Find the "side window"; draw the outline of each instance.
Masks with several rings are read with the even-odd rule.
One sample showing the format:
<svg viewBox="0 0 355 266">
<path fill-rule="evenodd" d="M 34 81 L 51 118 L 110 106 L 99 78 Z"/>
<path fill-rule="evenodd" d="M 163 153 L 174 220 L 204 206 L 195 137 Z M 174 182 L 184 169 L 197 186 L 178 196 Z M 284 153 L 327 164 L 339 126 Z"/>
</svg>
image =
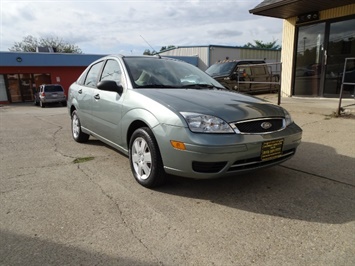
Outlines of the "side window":
<svg viewBox="0 0 355 266">
<path fill-rule="evenodd" d="M 89 70 L 87 75 L 86 78 L 84 85 L 91 87 L 96 87 L 97 83 L 97 80 L 99 72 L 103 63 L 104 62 L 99 62 L 92 66 L 90 70 Z"/>
<path fill-rule="evenodd" d="M 244 70 L 247 75 L 252 75 L 251 67 L 246 67 L 245 70 Z"/>
<path fill-rule="evenodd" d="M 117 84 L 121 84 L 121 78 L 122 72 L 120 67 L 117 61 L 113 60 L 108 60 L 104 67 L 100 80 L 100 81 L 105 80 L 112 80 L 117 82 Z"/>
<path fill-rule="evenodd" d="M 253 69 L 253 73 L 254 71 L 255 75 L 263 75 L 267 74 L 267 68 L 263 66 L 254 66 Z"/>
<path fill-rule="evenodd" d="M 85 79 L 87 75 L 88 71 L 87 68 L 79 77 L 77 81 L 78 84 L 80 85 L 84 85 L 85 83 Z"/>
</svg>

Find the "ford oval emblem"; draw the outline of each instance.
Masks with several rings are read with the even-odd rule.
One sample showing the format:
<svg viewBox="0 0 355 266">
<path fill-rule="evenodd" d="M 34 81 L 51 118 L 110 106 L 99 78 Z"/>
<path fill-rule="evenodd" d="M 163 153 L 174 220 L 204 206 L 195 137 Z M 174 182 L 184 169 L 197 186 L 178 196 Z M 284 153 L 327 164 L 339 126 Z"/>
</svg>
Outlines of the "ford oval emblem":
<svg viewBox="0 0 355 266">
<path fill-rule="evenodd" d="M 272 124 L 269 122 L 263 122 L 261 125 L 262 128 L 266 130 L 272 127 Z"/>
</svg>

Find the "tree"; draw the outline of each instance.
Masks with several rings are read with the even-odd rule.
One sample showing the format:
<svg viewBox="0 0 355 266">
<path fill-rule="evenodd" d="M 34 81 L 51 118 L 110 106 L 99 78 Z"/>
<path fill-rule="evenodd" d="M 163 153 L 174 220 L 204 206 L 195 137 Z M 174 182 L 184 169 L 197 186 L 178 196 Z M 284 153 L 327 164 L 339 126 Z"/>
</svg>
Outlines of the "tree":
<svg viewBox="0 0 355 266">
<path fill-rule="evenodd" d="M 149 49 L 145 49 L 145 52 L 144 50 L 143 55 L 154 55 L 154 50 L 152 53 Z"/>
<path fill-rule="evenodd" d="M 169 50 L 177 47 L 173 45 L 169 45 L 167 46 L 162 46 L 159 52 L 164 52 L 165 50 Z M 154 50 L 150 51 L 149 49 L 145 49 L 145 52 L 144 50 L 143 55 L 155 55 L 159 53 Z"/>
<path fill-rule="evenodd" d="M 35 37 L 28 35 L 29 36 L 25 36 L 21 42 L 15 42 L 13 46 L 8 50 L 11 51 L 32 52 L 36 52 L 36 48 L 39 47 L 50 47 L 57 52 L 62 53 L 77 53 L 81 54 L 83 52 L 82 51 L 77 45 L 68 43 L 57 37 L 40 38 L 39 40 Z"/>
<path fill-rule="evenodd" d="M 162 52 L 166 50 L 171 50 L 169 49 L 177 48 L 173 45 L 170 45 L 166 46 L 162 46 L 160 50 L 160 52 Z"/>
<path fill-rule="evenodd" d="M 264 43 L 263 41 L 258 40 L 254 40 L 255 45 L 249 42 L 245 45 L 242 47 L 249 48 L 254 48 L 271 49 L 281 49 L 281 46 L 276 44 L 277 42 L 277 40 L 275 40 L 271 42 Z"/>
</svg>

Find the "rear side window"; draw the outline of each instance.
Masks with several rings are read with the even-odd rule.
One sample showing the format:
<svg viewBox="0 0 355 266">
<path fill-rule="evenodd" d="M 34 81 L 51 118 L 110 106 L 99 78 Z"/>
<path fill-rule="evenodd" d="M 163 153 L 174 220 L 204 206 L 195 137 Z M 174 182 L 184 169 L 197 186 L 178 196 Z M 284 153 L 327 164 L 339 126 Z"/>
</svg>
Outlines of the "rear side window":
<svg viewBox="0 0 355 266">
<path fill-rule="evenodd" d="M 63 88 L 61 86 L 57 85 L 47 85 L 49 86 L 45 86 L 44 91 L 47 92 L 63 92 Z"/>
</svg>

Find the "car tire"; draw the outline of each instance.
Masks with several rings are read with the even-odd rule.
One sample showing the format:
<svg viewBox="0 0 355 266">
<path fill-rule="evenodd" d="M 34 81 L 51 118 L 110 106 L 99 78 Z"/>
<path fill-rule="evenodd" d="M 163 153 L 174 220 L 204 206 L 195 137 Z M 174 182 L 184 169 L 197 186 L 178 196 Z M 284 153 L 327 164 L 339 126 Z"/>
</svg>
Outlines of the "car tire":
<svg viewBox="0 0 355 266">
<path fill-rule="evenodd" d="M 71 118 L 71 130 L 73 138 L 76 142 L 82 143 L 87 142 L 90 136 L 90 135 L 87 134 L 82 132 L 80 120 L 75 109 L 72 113 Z"/>
<path fill-rule="evenodd" d="M 41 101 L 39 101 L 39 104 L 41 108 L 44 108 L 45 107 L 45 103 L 44 103 Z"/>
<path fill-rule="evenodd" d="M 166 180 L 166 175 L 164 170 L 160 153 L 157 143 L 153 134 L 149 128 L 145 127 L 136 130 L 132 135 L 129 145 L 129 156 L 130 166 L 135 179 L 140 184 L 145 187 L 150 188 L 156 187 L 162 185 Z"/>
<path fill-rule="evenodd" d="M 64 101 L 61 103 L 63 107 L 66 107 L 67 106 L 67 102 L 65 101 Z"/>
</svg>

